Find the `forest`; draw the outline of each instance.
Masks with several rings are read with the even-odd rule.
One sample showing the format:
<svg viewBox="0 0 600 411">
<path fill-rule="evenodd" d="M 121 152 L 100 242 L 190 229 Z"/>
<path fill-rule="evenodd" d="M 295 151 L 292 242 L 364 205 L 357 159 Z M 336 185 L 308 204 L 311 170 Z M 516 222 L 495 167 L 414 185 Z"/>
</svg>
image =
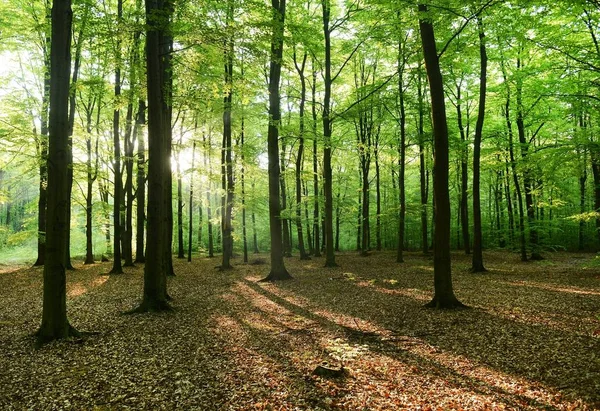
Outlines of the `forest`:
<svg viewBox="0 0 600 411">
<path fill-rule="evenodd" d="M 600 133 L 600 1 L 391 0 L 5 0 L 0 3 L 0 365 L 0 406 L 6 409 L 183 409 L 216 410 L 527 409 L 592 410 L 600 407 Z"/>
</svg>

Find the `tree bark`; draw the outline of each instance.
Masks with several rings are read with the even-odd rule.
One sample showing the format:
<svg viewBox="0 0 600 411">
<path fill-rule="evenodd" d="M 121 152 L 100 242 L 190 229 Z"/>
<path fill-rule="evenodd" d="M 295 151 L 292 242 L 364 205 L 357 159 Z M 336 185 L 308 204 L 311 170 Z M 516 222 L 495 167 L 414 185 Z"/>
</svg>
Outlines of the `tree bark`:
<svg viewBox="0 0 600 411">
<path fill-rule="evenodd" d="M 121 161 L 120 134 L 120 110 L 117 102 L 120 98 L 121 92 L 121 42 L 118 34 L 116 37 L 116 45 L 115 56 L 116 60 L 114 92 L 115 100 L 115 107 L 113 113 L 113 136 L 114 158 L 113 172 L 114 178 L 113 213 L 113 265 L 109 274 L 123 274 L 121 255 L 121 212 L 122 190 Z M 118 23 L 122 24 L 123 8 L 123 0 L 118 0 L 117 6 L 118 10 Z"/>
<path fill-rule="evenodd" d="M 435 218 L 434 253 L 434 287 L 435 293 L 432 301 L 427 306 L 437 308 L 454 308 L 464 306 L 454 295 L 451 274 L 450 241 L 450 207 L 448 181 L 449 160 L 448 135 L 443 84 L 436 47 L 433 25 L 428 14 L 427 5 L 419 4 L 419 24 L 431 98 L 433 131 L 434 137 L 434 195 L 436 211 Z"/>
<path fill-rule="evenodd" d="M 165 215 L 167 211 L 165 198 L 167 181 L 165 174 L 170 173 L 170 165 L 166 157 L 166 149 L 170 126 L 168 111 L 168 102 L 166 94 L 167 76 L 165 71 L 170 70 L 170 60 L 163 55 L 163 49 L 160 45 L 165 43 L 165 34 L 172 11 L 170 2 L 161 0 L 146 0 L 146 22 L 147 26 L 146 41 L 146 52 L 148 103 L 148 198 L 147 215 L 147 231 L 152 240 L 146 242 L 146 262 L 144 270 L 144 284 L 143 299 L 140 305 L 131 312 L 163 311 L 172 309 L 167 301 L 167 274 L 164 263 L 165 249 L 168 245 L 165 233 L 168 229 L 168 222 Z"/>
<path fill-rule="evenodd" d="M 38 345 L 54 340 L 80 334 L 70 324 L 67 318 L 66 297 L 66 281 L 65 262 L 67 242 L 67 233 L 69 229 L 68 212 L 70 201 L 68 194 L 68 168 L 70 167 L 68 149 L 69 130 L 68 117 L 69 83 L 71 59 L 70 51 L 72 18 L 71 0 L 55 0 L 52 7 L 51 18 L 52 25 L 51 50 L 49 117 L 48 182 L 46 252 L 43 279 L 43 308 L 41 325 L 36 335 Z"/>
<path fill-rule="evenodd" d="M 196 145 L 196 141 L 194 141 L 192 149 L 191 170 L 190 177 L 189 200 L 189 207 L 188 211 L 189 215 L 188 226 L 188 254 L 187 261 L 190 262 L 192 261 L 192 250 L 193 228 L 193 196 L 194 174 L 195 161 Z"/>
<path fill-rule="evenodd" d="M 423 254 L 428 254 L 429 249 L 428 244 L 428 218 L 427 214 L 428 200 L 428 191 L 427 187 L 428 177 L 426 171 L 425 144 L 424 125 L 424 92 L 422 82 L 422 76 L 421 63 L 419 63 L 417 80 L 418 102 L 418 135 L 419 157 L 420 192 L 421 206 L 420 214 L 421 220 L 421 247 Z"/>
<path fill-rule="evenodd" d="M 312 96 L 311 103 L 313 134 L 313 194 L 314 198 L 313 219 L 313 240 L 314 244 L 313 249 L 314 249 L 313 254 L 316 258 L 321 256 L 320 243 L 320 232 L 319 223 L 320 219 L 319 210 L 320 205 L 319 196 L 320 193 L 319 188 L 318 152 L 317 128 L 318 126 L 317 120 L 316 101 L 316 89 L 317 69 L 315 66 L 315 57 L 313 53 L 311 57 L 312 81 L 311 88 Z"/>
<path fill-rule="evenodd" d="M 481 212 L 480 187 L 480 162 L 481 144 L 484 121 L 487 84 L 487 61 L 488 61 L 485 42 L 485 34 L 481 17 L 477 17 L 477 22 L 479 35 L 480 51 L 480 78 L 479 99 L 478 116 L 475 130 L 473 156 L 473 221 L 474 225 L 473 230 L 474 236 L 472 266 L 471 271 L 475 273 L 488 271 L 484 268 L 482 251 L 483 247 Z"/>
<path fill-rule="evenodd" d="M 330 0 L 322 0 L 323 28 L 325 44 L 325 65 L 323 113 L 322 114 L 324 143 L 323 156 L 323 171 L 325 206 L 325 217 L 324 221 L 325 241 L 325 252 L 326 256 L 325 267 L 334 267 L 338 266 L 335 260 L 333 237 L 333 207 L 332 184 L 332 168 L 331 164 L 332 150 L 331 140 L 332 130 L 332 122 L 330 116 L 330 107 L 332 79 L 331 72 L 331 32 L 329 27 L 330 19 Z"/>
<path fill-rule="evenodd" d="M 136 254 L 135 263 L 145 263 L 144 250 L 144 231 L 146 220 L 145 216 L 146 188 L 146 174 L 145 143 L 143 129 L 146 122 L 145 116 L 146 108 L 145 100 L 139 100 L 138 105 L 138 110 L 136 118 L 138 135 L 137 140 L 138 148 L 137 152 L 136 197 Z"/>
<path fill-rule="evenodd" d="M 282 237 L 280 194 L 279 135 L 279 129 L 281 117 L 280 104 L 280 92 L 279 88 L 283 51 L 283 40 L 286 0 L 271 0 L 273 10 L 270 66 L 269 77 L 269 115 L 268 138 L 268 153 L 269 163 L 268 167 L 269 185 L 269 213 L 271 245 L 271 269 L 269 274 L 263 281 L 287 280 L 292 278 L 285 267 Z"/>
<path fill-rule="evenodd" d="M 231 118 L 233 87 L 233 66 L 234 40 L 229 33 L 225 42 L 224 56 L 225 60 L 224 66 L 225 72 L 225 94 L 223 100 L 223 128 L 222 161 L 222 176 L 224 195 L 222 203 L 222 221 L 221 225 L 222 243 L 222 263 L 220 267 L 221 270 L 227 270 L 233 268 L 230 261 L 233 254 L 232 217 L 234 186 L 233 178 L 231 122 Z M 233 18 L 233 1 L 229 0 L 227 4 L 227 20 L 226 25 L 228 30 Z"/>
<path fill-rule="evenodd" d="M 293 51 L 294 63 L 301 82 L 301 92 L 299 112 L 299 122 L 298 153 L 296 157 L 295 172 L 296 206 L 296 221 L 298 242 L 298 246 L 301 260 L 309 260 L 310 258 L 305 248 L 303 232 L 302 213 L 302 181 L 301 176 L 303 165 L 304 155 L 305 113 L 306 91 L 306 80 L 304 72 L 308 55 L 306 51 L 304 51 L 301 64 L 297 62 L 295 50 Z"/>
</svg>

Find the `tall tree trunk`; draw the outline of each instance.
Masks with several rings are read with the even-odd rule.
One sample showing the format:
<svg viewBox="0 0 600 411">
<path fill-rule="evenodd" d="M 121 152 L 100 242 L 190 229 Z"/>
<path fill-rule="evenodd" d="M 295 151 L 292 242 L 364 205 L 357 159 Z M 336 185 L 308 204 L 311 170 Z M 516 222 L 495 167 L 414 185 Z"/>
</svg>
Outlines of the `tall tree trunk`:
<svg viewBox="0 0 600 411">
<path fill-rule="evenodd" d="M 46 251 L 43 279 L 43 307 L 41 324 L 37 334 L 37 341 L 39 345 L 53 340 L 66 338 L 73 335 L 78 335 L 77 331 L 68 323 L 66 305 L 66 282 L 65 263 L 67 240 L 67 233 L 69 229 L 68 212 L 70 201 L 68 194 L 68 168 L 70 167 L 68 151 L 69 128 L 68 119 L 69 83 L 71 58 L 70 54 L 72 13 L 70 0 L 55 0 L 52 7 L 51 18 L 52 26 L 51 51 L 49 119 L 48 184 Z"/>
<path fill-rule="evenodd" d="M 519 141 L 521 149 L 521 158 L 523 161 L 525 169 L 523 174 L 524 182 L 525 198 L 527 218 L 529 227 L 531 254 L 531 260 L 542 260 L 539 247 L 538 240 L 537 222 L 535 216 L 535 211 L 533 199 L 533 179 L 528 160 L 529 142 L 525 134 L 524 111 L 522 101 L 522 80 L 519 74 L 516 81 L 517 119 L 516 119 Z M 522 62 L 520 56 L 517 59 L 517 69 L 519 72 L 522 68 Z"/>
<path fill-rule="evenodd" d="M 145 216 L 146 188 L 146 180 L 145 145 L 143 129 L 146 122 L 145 117 L 146 105 L 145 100 L 139 100 L 138 105 L 138 110 L 136 118 L 137 126 L 137 140 L 138 148 L 137 152 L 136 199 L 136 254 L 135 263 L 145 263 L 144 252 L 144 229 L 146 220 Z"/>
<path fill-rule="evenodd" d="M 306 223 L 307 243 L 309 248 L 308 252 L 309 256 L 314 254 L 314 248 L 312 236 L 311 231 L 311 225 L 309 215 L 308 201 L 304 202 L 304 203 L 304 210 Z M 303 184 L 304 197 L 308 197 L 308 188 L 305 181 Z"/>
<path fill-rule="evenodd" d="M 231 269 L 231 258 L 233 254 L 232 218 L 233 198 L 234 191 L 233 180 L 231 114 L 232 107 L 234 40 L 229 33 L 225 42 L 224 59 L 225 57 L 225 95 L 223 99 L 224 108 L 223 115 L 222 176 L 224 195 L 222 209 L 221 234 L 222 234 L 222 263 L 220 267 L 221 270 Z M 226 30 L 228 31 L 233 19 L 234 8 L 233 1 L 229 0 L 227 6 L 227 26 Z"/>
<path fill-rule="evenodd" d="M 485 34 L 481 17 L 477 17 L 477 22 L 479 35 L 480 51 L 480 76 L 479 99 L 478 116 L 475 130 L 473 156 L 473 230 L 474 234 L 472 266 L 471 271 L 475 273 L 488 271 L 484 268 L 482 252 L 483 248 L 481 213 L 480 184 L 480 161 L 481 143 L 484 121 L 487 84 L 487 61 L 488 61 L 485 42 Z"/>
<path fill-rule="evenodd" d="M 133 237 L 132 233 L 133 227 L 132 221 L 133 217 L 133 203 L 134 199 L 133 186 L 133 160 L 135 140 L 137 136 L 137 123 L 133 126 L 133 93 L 130 93 L 130 99 L 127 110 L 126 119 L 126 128 L 124 142 L 125 155 L 123 160 L 126 175 L 123 193 L 124 206 L 122 210 L 121 220 L 122 224 L 122 257 L 124 260 L 124 267 L 129 267 L 134 266 L 133 259 L 132 241 Z"/>
<path fill-rule="evenodd" d="M 121 93 L 121 43 L 119 35 L 117 35 L 115 55 L 116 60 L 114 94 L 115 98 L 113 116 L 113 136 L 114 158 L 113 172 L 114 178 L 113 213 L 113 266 L 109 274 L 123 274 L 121 255 L 121 212 L 122 190 L 121 161 L 120 134 L 120 111 L 118 103 Z M 123 11 L 123 0 L 118 0 L 117 6 L 118 10 L 118 22 L 122 25 Z"/>
<path fill-rule="evenodd" d="M 185 249 L 184 241 L 183 228 L 183 210 L 184 206 L 183 201 L 183 185 L 182 177 L 180 159 L 180 153 L 182 149 L 183 128 L 183 124 L 184 118 L 182 118 L 181 123 L 181 128 L 179 141 L 178 148 L 176 169 L 177 175 L 177 227 L 178 249 L 178 254 L 177 258 L 184 259 L 185 255 L 184 249 Z"/>
<path fill-rule="evenodd" d="M 317 147 L 318 149 L 317 129 L 318 125 L 317 121 L 316 100 L 316 89 L 317 69 L 315 66 L 315 57 L 313 54 L 311 58 L 312 82 L 311 87 L 312 96 L 311 103 L 313 135 L 313 194 L 314 198 L 313 219 L 313 240 L 314 244 L 313 249 L 313 254 L 316 258 L 321 256 L 320 245 L 320 237 L 319 220 L 320 222 L 319 209 L 320 205 L 319 198 L 319 181 L 318 158 Z"/>
<path fill-rule="evenodd" d="M 323 123 L 323 136 L 324 140 L 323 159 L 323 171 L 325 206 L 325 222 L 324 220 L 325 241 L 326 267 L 336 267 L 333 239 L 333 207 L 332 184 L 332 168 L 331 164 L 332 150 L 331 142 L 332 128 L 332 121 L 330 117 L 330 105 L 332 80 L 331 71 L 331 32 L 329 27 L 330 17 L 330 0 L 322 0 L 323 26 L 325 45 L 325 59 L 324 96 L 322 117 Z"/>
<path fill-rule="evenodd" d="M 428 254 L 428 220 L 427 222 L 428 192 L 427 186 L 428 178 L 426 171 L 425 144 L 424 125 L 424 92 L 422 82 L 422 76 L 421 63 L 419 62 L 417 83 L 418 97 L 418 136 L 419 156 L 420 190 L 421 207 L 420 211 L 421 221 L 421 247 L 423 254 Z"/>
<path fill-rule="evenodd" d="M 460 168 L 461 172 L 460 177 L 460 212 L 461 230 L 465 254 L 471 254 L 470 245 L 469 225 L 468 202 L 468 149 L 469 147 L 462 117 L 462 107 L 461 94 L 462 92 L 460 84 L 457 87 L 457 101 L 456 105 L 457 113 L 457 119 L 461 140 L 461 150 Z"/>
<path fill-rule="evenodd" d="M 95 169 L 92 168 L 92 158 L 94 154 L 92 150 L 92 118 L 96 102 L 96 98 L 90 101 L 86 107 L 86 151 L 87 155 L 86 166 L 87 181 L 86 202 L 86 257 L 84 263 L 85 265 L 94 263 L 93 244 L 93 227 L 92 223 L 93 211 L 93 184 L 97 177 L 98 167 L 98 147 L 99 133 L 96 134 L 95 150 L 95 159 L 96 157 Z M 101 107 L 100 101 L 98 101 L 98 111 L 96 119 L 98 131 L 98 122 L 100 117 Z"/>
<path fill-rule="evenodd" d="M 378 149 L 378 144 L 375 145 L 375 166 L 376 200 L 376 249 L 381 252 L 382 246 L 382 240 L 381 217 L 381 194 L 380 173 L 380 169 Z"/>
<path fill-rule="evenodd" d="M 287 206 L 287 198 L 285 173 L 286 169 L 286 143 L 284 138 L 281 138 L 280 163 L 280 183 L 281 205 L 281 211 L 286 212 Z M 282 231 L 283 251 L 285 257 L 292 257 L 292 248 L 290 238 L 290 231 L 288 223 L 289 219 L 282 216 L 281 218 L 282 222 Z"/>
<path fill-rule="evenodd" d="M 285 267 L 282 236 L 280 195 L 279 191 L 280 185 L 279 144 L 279 129 L 281 117 L 280 102 L 280 92 L 279 88 L 283 51 L 283 40 L 286 0 L 271 0 L 273 11 L 272 27 L 273 31 L 271 42 L 269 81 L 269 110 L 268 143 L 268 153 L 269 163 L 268 167 L 269 183 L 269 214 L 271 245 L 271 271 L 264 281 L 286 280 L 292 278 Z"/>
<path fill-rule="evenodd" d="M 403 255 L 405 239 L 406 198 L 405 181 L 406 159 L 406 119 L 405 96 L 404 73 L 406 63 L 405 42 L 400 38 L 398 45 L 398 77 L 399 115 L 399 128 L 400 136 L 398 144 L 398 158 L 399 172 L 398 176 L 399 198 L 400 208 L 398 226 L 398 239 L 396 261 L 400 263 L 405 261 Z M 392 175 L 392 183 L 394 179 Z"/>
<path fill-rule="evenodd" d="M 165 198 L 167 181 L 165 175 L 171 172 L 166 150 L 167 142 L 170 146 L 170 141 L 164 141 L 170 138 L 170 124 L 168 112 L 168 96 L 166 71 L 170 69 L 170 59 L 163 54 L 164 48 L 160 46 L 164 44 L 172 9 L 170 2 L 161 0 L 146 0 L 146 22 L 147 26 L 146 43 L 147 82 L 148 98 L 148 179 L 147 230 L 153 241 L 146 241 L 146 262 L 144 270 L 144 284 L 143 299 L 140 305 L 131 312 L 163 311 L 172 309 L 167 301 L 167 274 L 164 263 L 165 249 L 168 245 L 165 233 L 168 229 L 167 210 Z"/>
<path fill-rule="evenodd" d="M 208 186 L 206 193 L 207 222 L 208 240 L 208 257 L 213 259 L 214 255 L 214 237 L 212 219 L 211 192 L 212 179 L 211 156 L 212 154 L 211 131 L 209 128 L 208 139 L 207 141 L 206 134 L 203 134 L 204 154 L 204 167 L 209 170 Z"/>
<path fill-rule="evenodd" d="M 580 212 L 581 214 L 585 213 L 586 194 L 587 168 L 587 151 L 585 146 L 583 150 L 581 173 L 579 177 L 580 199 Z M 585 222 L 582 218 L 579 223 L 578 244 L 578 250 L 583 251 L 585 247 L 584 234 L 585 226 Z"/>
<path fill-rule="evenodd" d="M 299 130 L 298 153 L 296 157 L 295 172 L 296 204 L 296 221 L 298 242 L 298 246 L 301 260 L 309 260 L 310 258 L 305 248 L 303 233 L 302 212 L 302 182 L 301 175 L 303 166 L 304 154 L 305 113 L 306 91 L 306 81 L 304 72 L 308 55 L 306 51 L 304 51 L 301 64 L 297 63 L 295 48 L 294 51 L 294 63 L 301 81 L 301 93 L 299 113 L 299 122 L 300 120 Z"/>
<path fill-rule="evenodd" d="M 193 195 L 194 173 L 195 160 L 196 146 L 196 141 L 193 141 L 192 153 L 191 166 L 190 180 L 189 197 L 189 207 L 188 211 L 189 215 L 188 226 L 188 254 L 187 261 L 190 262 L 192 261 L 192 256 L 193 222 Z"/>
<path fill-rule="evenodd" d="M 38 236 L 37 259 L 33 266 L 43 266 L 45 261 L 45 251 L 46 226 L 47 222 L 46 217 L 47 195 L 47 177 L 48 137 L 48 118 L 50 91 L 50 63 L 48 54 L 48 50 L 45 50 L 44 67 L 44 86 L 42 100 L 42 110 L 40 116 L 41 127 L 39 141 L 39 174 L 40 178 L 39 183 L 38 216 Z M 47 45 L 51 44 L 48 36 L 45 41 Z"/>
<path fill-rule="evenodd" d="M 428 9 L 426 5 L 420 4 L 419 9 L 420 16 L 419 23 L 426 68 L 429 81 L 429 86 L 431 98 L 434 141 L 434 194 L 436 211 L 435 216 L 434 259 L 434 284 L 435 294 L 428 306 L 438 308 L 453 308 L 464 306 L 454 295 L 451 274 L 450 241 L 450 208 L 448 180 L 449 162 L 448 134 L 445 108 L 443 82 L 437 52 L 433 26 L 428 15 Z"/>
<path fill-rule="evenodd" d="M 252 209 L 251 216 L 252 225 L 253 239 L 253 250 L 254 254 L 258 254 L 259 252 L 257 236 L 256 225 L 256 217 L 254 209 Z M 251 186 L 253 194 L 255 193 L 255 183 L 253 179 L 251 185 Z"/>
<path fill-rule="evenodd" d="M 243 248 L 243 259 L 244 263 L 248 263 L 248 249 L 247 232 L 246 203 L 245 180 L 245 155 L 244 151 L 245 127 L 244 115 L 242 112 L 241 127 L 241 144 L 240 148 L 241 154 L 241 168 L 240 172 L 241 186 L 242 219 L 242 226 Z M 243 76 L 243 65 L 242 67 L 242 78 Z"/>
</svg>

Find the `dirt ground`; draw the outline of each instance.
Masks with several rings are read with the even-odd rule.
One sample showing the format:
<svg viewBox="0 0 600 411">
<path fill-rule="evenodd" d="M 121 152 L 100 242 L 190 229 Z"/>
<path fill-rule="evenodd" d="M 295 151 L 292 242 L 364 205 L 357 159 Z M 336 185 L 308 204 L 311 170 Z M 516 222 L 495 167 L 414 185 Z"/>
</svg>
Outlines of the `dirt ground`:
<svg viewBox="0 0 600 411">
<path fill-rule="evenodd" d="M 592 254 L 554 253 L 541 262 L 520 263 L 517 255 L 505 252 L 485 252 L 484 258 L 488 273 L 471 274 L 469 257 L 453 253 L 453 273 L 456 296 L 471 308 L 444 312 L 422 308 L 432 298 L 433 272 L 431 257 L 409 252 L 404 264 L 397 264 L 393 253 L 374 253 L 367 258 L 351 253 L 338 254 L 339 269 L 324 269 L 322 257 L 303 262 L 294 257 L 285 260 L 294 280 L 273 284 L 256 282 L 268 273 L 269 265 L 243 264 L 237 256 L 234 271 L 217 272 L 218 259 L 194 258 L 193 263 L 175 259 L 176 277 L 168 279 L 175 310 L 171 313 L 122 315 L 140 302 L 143 267 L 128 269 L 124 275 L 107 276 L 111 264 L 76 265 L 77 270 L 68 274 L 68 316 L 78 330 L 99 333 L 84 338 L 53 343 L 36 350 L 32 336 L 41 320 L 42 268 L 0 272 L 0 409 L 85 409 L 301 410 L 600 409 L 600 259 Z M 312 373 L 324 361 L 330 368 L 343 367 L 342 377 L 319 376 Z"/>
</svg>

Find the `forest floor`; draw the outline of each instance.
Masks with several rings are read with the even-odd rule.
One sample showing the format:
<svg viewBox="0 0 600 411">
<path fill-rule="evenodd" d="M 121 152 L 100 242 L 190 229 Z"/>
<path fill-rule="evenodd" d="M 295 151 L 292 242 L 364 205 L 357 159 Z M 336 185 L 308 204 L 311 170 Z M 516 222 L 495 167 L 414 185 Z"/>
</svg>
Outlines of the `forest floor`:
<svg viewBox="0 0 600 411">
<path fill-rule="evenodd" d="M 142 288 L 143 267 L 129 268 L 124 275 L 107 275 L 111 263 L 77 267 L 76 271 L 68 273 L 68 316 L 78 330 L 99 333 L 84 338 L 52 343 L 35 350 L 33 337 L 41 318 L 42 268 L 7 270 L 0 272 L 0 409 L 68 409 L 322 410 L 471 409 L 600 409 L 600 259 L 592 254 L 554 253 L 541 262 L 520 263 L 517 255 L 504 252 L 487 252 L 483 255 L 489 272 L 471 275 L 469 257 L 453 253 L 453 272 L 456 295 L 471 309 L 440 311 L 422 308 L 432 295 L 432 258 L 409 252 L 404 264 L 396 264 L 394 253 L 374 253 L 368 257 L 343 252 L 336 257 L 340 268 L 324 269 L 322 257 L 300 262 L 296 257 L 285 260 L 294 280 L 272 284 L 256 282 L 267 274 L 270 266 L 243 264 L 237 256 L 234 271 L 217 272 L 218 259 L 196 258 L 191 264 L 175 259 L 176 276 L 168 280 L 175 310 L 171 313 L 120 315 L 139 304 Z M 334 378 L 312 374 L 321 363 L 344 367 L 344 376 Z"/>
</svg>

